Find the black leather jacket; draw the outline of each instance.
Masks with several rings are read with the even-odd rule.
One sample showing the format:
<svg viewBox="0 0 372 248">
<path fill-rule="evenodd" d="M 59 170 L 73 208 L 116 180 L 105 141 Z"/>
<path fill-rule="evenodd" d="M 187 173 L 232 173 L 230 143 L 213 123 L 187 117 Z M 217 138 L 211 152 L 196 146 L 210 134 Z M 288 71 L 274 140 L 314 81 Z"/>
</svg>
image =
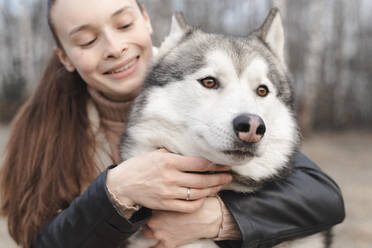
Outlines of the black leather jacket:
<svg viewBox="0 0 372 248">
<path fill-rule="evenodd" d="M 238 225 L 242 234 L 242 240 L 238 241 L 225 240 L 217 243 L 222 247 L 271 247 L 283 241 L 326 230 L 336 224 L 342 222 L 345 217 L 343 199 L 339 188 L 335 182 L 325 174 L 313 163 L 302 154 L 297 153 L 294 160 L 294 172 L 288 177 L 282 180 L 268 184 L 260 191 L 252 194 L 243 194 L 230 191 L 220 192 L 220 196 L 232 214 Z M 142 225 L 151 215 L 151 210 L 143 208 L 134 214 L 129 221 L 120 215 L 111 202 L 105 185 L 107 169 L 93 182 L 83 194 L 75 199 L 69 207 L 43 227 L 36 242 L 31 247 L 36 248 L 57 248 L 61 247 L 68 248 L 117 248 Z"/>
</svg>

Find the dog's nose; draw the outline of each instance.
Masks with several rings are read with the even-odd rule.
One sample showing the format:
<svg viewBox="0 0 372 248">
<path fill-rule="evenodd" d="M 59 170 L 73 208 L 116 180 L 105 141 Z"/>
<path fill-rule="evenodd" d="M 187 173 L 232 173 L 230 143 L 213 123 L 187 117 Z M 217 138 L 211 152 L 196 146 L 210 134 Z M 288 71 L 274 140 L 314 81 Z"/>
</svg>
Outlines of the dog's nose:
<svg viewBox="0 0 372 248">
<path fill-rule="evenodd" d="M 233 125 L 234 131 L 240 140 L 250 143 L 256 143 L 260 141 L 264 135 L 266 131 L 266 128 L 264 122 L 261 117 L 257 115 L 249 114 L 242 114 L 238 116 L 233 120 Z"/>
</svg>

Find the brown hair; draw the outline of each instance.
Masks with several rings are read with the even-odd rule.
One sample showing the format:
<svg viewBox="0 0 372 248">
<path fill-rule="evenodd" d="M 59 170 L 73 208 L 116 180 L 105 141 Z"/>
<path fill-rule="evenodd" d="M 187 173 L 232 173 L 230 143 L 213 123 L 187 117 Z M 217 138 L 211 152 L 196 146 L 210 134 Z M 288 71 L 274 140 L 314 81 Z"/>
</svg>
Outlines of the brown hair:
<svg viewBox="0 0 372 248">
<path fill-rule="evenodd" d="M 1 197 L 1 215 L 8 217 L 8 227 L 10 235 L 22 247 L 29 247 L 36 239 L 41 227 L 48 221 L 57 215 L 58 210 L 68 207 L 72 200 L 79 195 L 85 186 L 90 183 L 98 174 L 94 160 L 95 146 L 95 138 L 90 128 L 87 110 L 88 93 L 86 85 L 77 72 L 72 73 L 67 71 L 54 53 L 44 72 L 41 80 L 35 92 L 20 110 L 13 121 L 10 138 L 6 150 L 6 155 L 1 173 L 0 183 Z M 51 32 L 56 35 L 50 21 L 50 11 L 55 0 L 48 0 L 48 16 Z M 56 42 L 60 46 L 57 36 L 55 36 Z"/>
<path fill-rule="evenodd" d="M 99 173 L 94 160 L 96 146 L 95 137 L 90 127 L 87 110 L 87 103 L 89 96 L 86 84 L 77 72 L 68 72 L 62 64 L 54 52 L 45 70 L 41 80 L 35 92 L 20 110 L 13 121 L 10 138 L 6 150 L 6 155 L 0 177 L 1 215 L 8 217 L 8 225 L 9 233 L 20 247 L 30 247 L 37 237 L 41 227 L 57 215 L 59 210 L 67 208 L 74 198 L 80 195 L 82 190 L 93 181 Z M 57 46 L 63 49 L 54 28 L 51 17 L 51 10 L 56 0 L 48 0 L 48 23 Z M 137 1 L 139 7 L 142 12 L 144 7 Z"/>
</svg>

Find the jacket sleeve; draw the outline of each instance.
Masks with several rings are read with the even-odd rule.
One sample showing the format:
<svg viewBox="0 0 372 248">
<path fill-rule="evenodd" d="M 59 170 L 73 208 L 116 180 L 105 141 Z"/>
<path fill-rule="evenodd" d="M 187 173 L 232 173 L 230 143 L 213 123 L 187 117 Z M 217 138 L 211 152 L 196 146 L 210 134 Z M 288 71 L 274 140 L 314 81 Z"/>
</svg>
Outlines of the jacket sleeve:
<svg viewBox="0 0 372 248">
<path fill-rule="evenodd" d="M 284 241 L 315 233 L 326 230 L 335 225 L 343 221 L 345 216 L 343 199 L 339 188 L 333 180 L 320 170 L 321 169 L 301 153 L 297 153 L 294 158 L 293 162 L 294 169 L 292 173 L 284 179 L 267 184 L 260 190 L 254 193 L 246 194 L 229 191 L 220 192 L 220 196 L 231 213 L 238 225 L 242 235 L 242 241 L 221 241 L 217 243 L 222 247 L 245 247 L 249 248 L 264 247 L 271 247 Z"/>
<path fill-rule="evenodd" d="M 111 202 L 106 187 L 106 181 L 107 169 L 93 182 L 83 194 L 75 199 L 68 208 L 63 211 L 43 227 L 39 234 L 37 241 L 30 247 L 35 248 L 48 248 L 52 247 L 57 248 L 61 247 L 66 248 L 83 248 L 87 247 L 92 248 L 113 248 L 117 248 L 143 225 L 151 214 L 150 209 L 142 208 L 133 215 L 129 220 L 121 216 L 120 212 L 117 210 Z"/>
</svg>

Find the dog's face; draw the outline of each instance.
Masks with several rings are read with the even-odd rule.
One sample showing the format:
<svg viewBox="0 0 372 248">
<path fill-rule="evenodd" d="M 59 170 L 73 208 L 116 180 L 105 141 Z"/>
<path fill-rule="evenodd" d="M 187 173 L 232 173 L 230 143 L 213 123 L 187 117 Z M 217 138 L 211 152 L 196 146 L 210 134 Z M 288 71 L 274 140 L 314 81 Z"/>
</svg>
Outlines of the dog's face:
<svg viewBox="0 0 372 248">
<path fill-rule="evenodd" d="M 136 114 L 135 123 L 142 119 L 149 126 L 148 134 L 141 137 L 157 147 L 164 147 L 173 152 L 195 156 L 202 156 L 216 163 L 232 165 L 237 172 L 257 179 L 273 174 L 283 166 L 294 149 L 298 139 L 296 122 L 292 115 L 292 93 L 284 63 L 283 52 L 284 39 L 280 16 L 273 12 L 259 31 L 246 38 L 233 38 L 220 35 L 210 34 L 190 28 L 181 20 L 174 19 L 171 34 L 160 48 L 159 55 L 145 83 L 143 93 L 137 102 L 142 112 Z M 146 125 L 140 125 L 136 128 L 136 134 L 146 132 Z"/>
</svg>

